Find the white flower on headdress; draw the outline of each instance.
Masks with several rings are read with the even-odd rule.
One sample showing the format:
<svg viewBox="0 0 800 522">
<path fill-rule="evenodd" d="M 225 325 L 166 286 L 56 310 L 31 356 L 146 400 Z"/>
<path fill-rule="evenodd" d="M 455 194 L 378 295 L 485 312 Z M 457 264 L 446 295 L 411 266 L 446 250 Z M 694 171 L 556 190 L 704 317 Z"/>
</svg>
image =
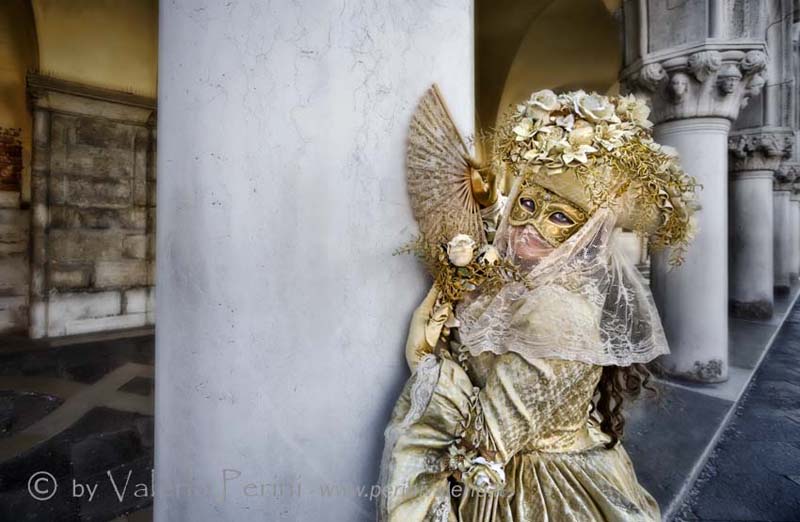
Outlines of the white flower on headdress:
<svg viewBox="0 0 800 522">
<path fill-rule="evenodd" d="M 536 130 L 531 119 L 525 117 L 519 124 L 515 126 L 512 130 L 516 136 L 516 141 L 522 141 L 529 138 L 533 136 Z"/>
<path fill-rule="evenodd" d="M 564 129 L 569 132 L 573 130 L 574 125 L 575 121 L 574 116 L 571 112 L 565 116 L 557 117 L 555 121 L 558 126 Z"/>
<path fill-rule="evenodd" d="M 612 121 L 616 118 L 614 106 L 607 97 L 594 94 L 588 94 L 582 91 L 578 91 L 574 96 L 574 109 L 577 114 L 594 122 L 603 121 Z"/>
<path fill-rule="evenodd" d="M 584 120 L 578 120 L 575 124 L 573 130 L 569 133 L 568 140 L 573 146 L 588 145 L 592 143 L 595 133 L 593 126 L 588 122 Z"/>
<path fill-rule="evenodd" d="M 500 257 L 499 250 L 498 252 L 497 248 L 491 245 L 487 245 L 482 247 L 478 255 L 479 259 L 482 264 L 490 265 L 494 265 L 499 261 Z"/>
<path fill-rule="evenodd" d="M 651 151 L 659 153 L 663 152 L 662 145 L 654 141 L 650 140 L 649 139 L 646 143 L 648 147 Z"/>
<path fill-rule="evenodd" d="M 583 164 L 588 162 L 587 154 L 597 152 L 597 149 L 589 145 L 580 145 L 576 148 L 570 147 L 562 152 L 562 159 L 565 165 L 569 165 L 570 163 L 577 162 Z"/>
<path fill-rule="evenodd" d="M 536 149 L 531 149 L 522 154 L 522 158 L 529 162 L 542 159 L 547 155 Z"/>
<path fill-rule="evenodd" d="M 563 128 L 556 126 L 550 125 L 541 128 L 537 137 L 537 141 L 541 141 L 556 142 L 564 140 L 566 136 L 566 132 Z"/>
<path fill-rule="evenodd" d="M 610 151 L 622 145 L 624 140 L 627 136 L 621 125 L 615 124 L 609 124 L 606 122 L 600 122 L 594 127 L 595 137 L 595 141 L 608 151 Z"/>
<path fill-rule="evenodd" d="M 474 257 L 474 252 L 475 242 L 468 234 L 458 234 L 451 239 L 447 246 L 447 252 L 449 261 L 455 266 L 462 267 L 469 265 L 472 261 Z"/>
<path fill-rule="evenodd" d="M 616 112 L 622 119 L 630 121 L 645 129 L 651 128 L 653 124 L 649 120 L 650 109 L 644 100 L 638 98 L 632 94 L 625 96 L 620 96 L 617 101 L 617 105 Z"/>
<path fill-rule="evenodd" d="M 528 101 L 528 106 L 527 115 L 537 120 L 547 120 L 552 112 L 558 109 L 560 106 L 557 95 L 552 90 L 544 89 L 533 93 Z"/>
<path fill-rule="evenodd" d="M 678 159 L 679 158 L 679 154 L 677 150 L 673 147 L 665 145 L 661 145 L 661 152 L 663 153 L 670 158 L 674 159 Z"/>
</svg>

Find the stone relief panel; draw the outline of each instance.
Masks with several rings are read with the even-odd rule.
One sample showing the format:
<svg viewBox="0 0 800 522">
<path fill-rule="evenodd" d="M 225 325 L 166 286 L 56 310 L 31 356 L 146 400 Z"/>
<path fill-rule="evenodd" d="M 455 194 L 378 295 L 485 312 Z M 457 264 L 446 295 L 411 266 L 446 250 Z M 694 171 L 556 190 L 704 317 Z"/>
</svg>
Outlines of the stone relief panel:
<svg viewBox="0 0 800 522">
<path fill-rule="evenodd" d="M 43 238 L 43 248 L 33 250 L 41 253 L 33 264 L 33 277 L 44 280 L 44 290 L 34 294 L 47 310 L 47 314 L 32 314 L 32 325 L 32 336 L 57 336 L 140 326 L 152 323 L 154 300 L 154 255 L 155 175 L 153 167 L 154 141 L 153 109 L 131 107 L 130 97 L 117 101 L 112 93 L 105 93 L 105 99 L 96 100 L 97 96 L 85 96 L 79 88 L 65 99 L 61 90 L 57 96 L 51 96 L 46 86 L 34 93 L 34 111 L 47 111 L 49 122 L 42 143 L 34 143 L 33 153 L 43 167 L 33 171 L 34 187 L 39 187 L 33 196 L 34 209 L 45 205 L 48 218 L 46 227 L 34 219 L 35 235 Z M 48 178 L 46 186 L 36 181 L 44 177 Z"/>
</svg>

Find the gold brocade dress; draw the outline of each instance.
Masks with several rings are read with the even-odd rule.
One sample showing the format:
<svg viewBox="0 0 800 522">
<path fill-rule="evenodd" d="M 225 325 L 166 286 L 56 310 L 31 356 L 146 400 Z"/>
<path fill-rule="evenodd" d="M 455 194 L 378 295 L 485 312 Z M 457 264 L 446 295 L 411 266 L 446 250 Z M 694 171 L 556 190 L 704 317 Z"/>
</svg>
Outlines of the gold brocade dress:
<svg viewBox="0 0 800 522">
<path fill-rule="evenodd" d="M 483 353 L 476 357 L 464 357 L 461 366 L 449 353 L 437 360 L 429 356 L 406 386 L 395 408 L 387 432 L 387 445 L 382 478 L 387 497 L 380 513 L 380 520 L 396 522 L 433 521 L 437 522 L 632 521 L 660 521 L 659 507 L 651 495 L 640 486 L 628 455 L 620 444 L 609 450 L 604 445 L 609 439 L 590 417 L 590 403 L 602 371 L 600 366 L 579 362 L 554 359 L 525 360 L 514 352 L 501 355 Z M 457 486 L 438 465 L 465 419 L 477 415 L 481 416 L 505 466 L 506 484 L 502 493 L 492 500 Z"/>
</svg>

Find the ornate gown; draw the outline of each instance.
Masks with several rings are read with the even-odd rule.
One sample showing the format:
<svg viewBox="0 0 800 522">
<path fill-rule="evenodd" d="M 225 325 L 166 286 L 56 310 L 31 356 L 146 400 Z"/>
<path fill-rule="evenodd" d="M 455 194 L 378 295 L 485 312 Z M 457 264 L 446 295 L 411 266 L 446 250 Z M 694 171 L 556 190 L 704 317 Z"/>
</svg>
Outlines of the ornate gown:
<svg viewBox="0 0 800 522">
<path fill-rule="evenodd" d="M 552 349 L 543 348 L 542 353 L 564 353 L 562 358 L 521 356 L 522 349 L 493 349 L 474 354 L 460 343 L 457 329 L 447 349 L 440 342 L 438 355 L 427 355 L 409 380 L 395 406 L 387 431 L 381 474 L 383 493 L 378 518 L 385 522 L 520 522 L 661 521 L 659 505 L 638 482 L 630 459 L 620 442 L 611 449 L 604 447 L 609 440 L 590 413 L 592 399 L 603 369 L 600 365 L 576 360 L 564 349 L 571 340 L 580 339 L 599 350 L 602 345 L 598 321 L 602 308 L 580 291 L 556 285 L 544 287 L 525 300 L 508 305 L 514 310 L 505 316 L 513 329 L 527 339 L 551 343 Z M 489 496 L 470 491 L 455 482 L 448 471 L 441 471 L 440 461 L 468 422 L 483 426 L 498 453 L 497 460 L 504 464 L 506 483 L 501 494 Z M 646 321 L 661 337 L 660 323 L 650 315 Z M 492 225 L 496 212 L 484 214 L 487 225 Z M 638 272 L 630 271 L 631 278 L 640 284 Z"/>
<path fill-rule="evenodd" d="M 380 480 L 382 491 L 377 517 L 384 522 L 579 522 L 600 521 L 645 522 L 661 520 L 659 508 L 653 497 L 638 483 L 631 461 L 621 444 L 606 449 L 609 440 L 592 414 L 592 400 L 604 366 L 644 363 L 670 351 L 646 281 L 619 249 L 614 228 L 623 224 L 634 203 L 597 205 L 586 223 L 548 255 L 526 267 L 525 256 L 517 256 L 507 219 L 501 219 L 502 199 L 482 210 L 472 196 L 469 154 L 435 86 L 423 97 L 411 121 L 407 159 L 409 194 L 420 231 L 435 251 L 441 239 L 464 233 L 492 246 L 521 270 L 526 282 L 510 281 L 498 288 L 478 287 L 457 304 L 454 329 L 448 346 L 441 340 L 434 353 L 423 357 L 400 395 L 386 430 Z M 584 174 L 600 196 L 606 181 L 627 182 L 628 191 L 637 195 L 629 201 L 670 211 L 659 221 L 669 240 L 681 244 L 689 235 L 680 191 L 692 189 L 663 153 L 655 153 L 645 125 L 622 110 L 624 124 L 640 129 L 626 158 L 639 153 L 648 163 L 632 162 L 642 168 L 595 168 Z M 467 428 L 489 444 L 505 475 L 505 484 L 492 494 L 481 494 L 456 482 L 448 465 L 453 455 L 475 464 L 474 455 L 458 455 Z M 507 201 L 516 201 L 525 177 L 576 204 L 586 188 L 570 170 L 544 170 L 518 176 Z M 510 147 L 525 146 L 544 154 L 532 140 L 534 130 L 519 125 Z M 573 120 L 574 104 L 562 104 L 553 92 L 552 101 Z M 634 102 L 622 97 L 615 102 L 620 111 Z M 514 163 L 523 161 L 507 154 L 500 159 Z M 586 96 L 582 91 L 572 95 L 573 101 Z M 550 128 L 567 119 L 551 119 Z M 517 118 L 527 119 L 525 110 Z"/>
<path fill-rule="evenodd" d="M 383 479 L 386 494 L 381 514 L 381 520 L 403 522 L 426 521 L 468 522 L 477 521 L 511 522 L 549 521 L 660 521 L 659 507 L 653 498 L 638 484 L 630 459 L 620 443 L 610 450 L 603 445 L 609 440 L 590 416 L 590 403 L 602 371 L 600 366 L 581 362 L 552 359 L 526 360 L 511 351 L 502 355 L 484 353 L 476 357 L 466 356 L 461 366 L 452 353 L 437 359 L 429 355 L 409 381 L 395 407 L 388 430 Z M 456 485 L 438 465 L 466 419 L 480 414 L 505 466 L 506 484 L 502 492 L 494 496 L 480 495 Z"/>
</svg>

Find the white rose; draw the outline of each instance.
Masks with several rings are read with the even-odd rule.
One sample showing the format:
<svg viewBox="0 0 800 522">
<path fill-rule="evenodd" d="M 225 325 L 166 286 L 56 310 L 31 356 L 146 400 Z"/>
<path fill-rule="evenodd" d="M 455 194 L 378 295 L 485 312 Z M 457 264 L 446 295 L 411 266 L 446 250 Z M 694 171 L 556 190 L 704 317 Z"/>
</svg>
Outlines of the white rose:
<svg viewBox="0 0 800 522">
<path fill-rule="evenodd" d="M 615 109 L 613 105 L 607 97 L 594 94 L 590 94 L 580 91 L 574 96 L 574 107 L 576 112 L 580 115 L 592 121 L 612 121 L 615 117 Z"/>
<path fill-rule="evenodd" d="M 552 90 L 544 89 L 533 93 L 528 101 L 528 115 L 538 120 L 542 120 L 548 118 L 551 112 L 557 110 L 560 106 L 557 95 Z"/>
<path fill-rule="evenodd" d="M 487 245 L 481 249 L 479 256 L 480 261 L 482 264 L 493 265 L 499 262 L 500 256 L 498 251 L 495 247 L 491 245 Z"/>
<path fill-rule="evenodd" d="M 458 234 L 451 239 L 447 246 L 447 252 L 449 260 L 454 266 L 461 267 L 469 265 L 472 261 L 474 257 L 474 252 L 475 242 L 469 235 L 463 234 Z"/>
</svg>

